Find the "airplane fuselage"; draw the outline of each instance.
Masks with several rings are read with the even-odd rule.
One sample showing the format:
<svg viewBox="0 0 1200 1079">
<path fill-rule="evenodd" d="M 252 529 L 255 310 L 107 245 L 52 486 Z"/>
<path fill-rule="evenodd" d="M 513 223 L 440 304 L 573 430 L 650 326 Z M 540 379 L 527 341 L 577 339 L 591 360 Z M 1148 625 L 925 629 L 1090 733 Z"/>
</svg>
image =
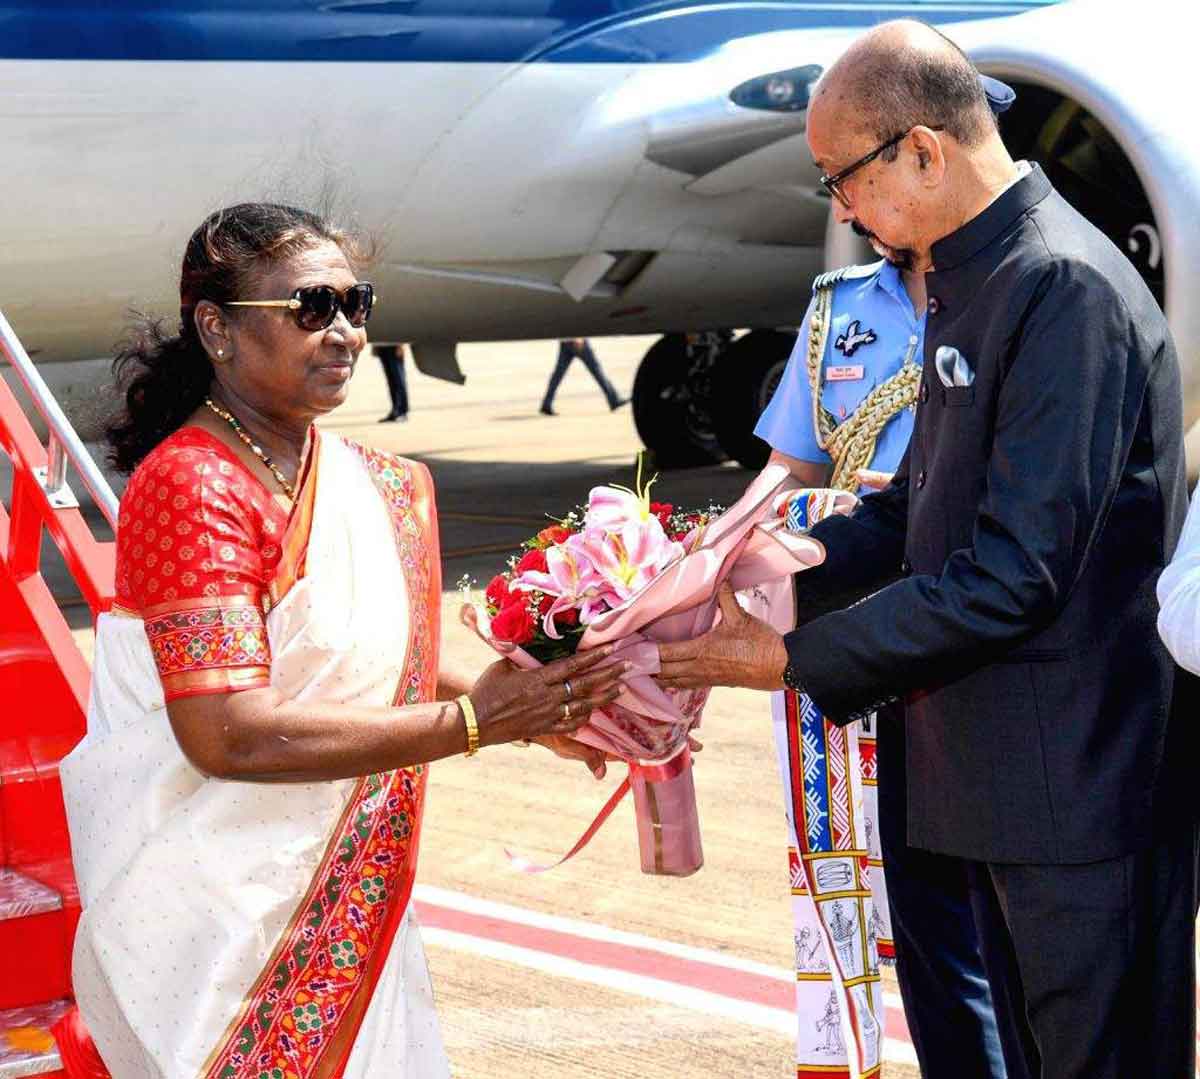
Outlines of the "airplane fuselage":
<svg viewBox="0 0 1200 1079">
<path fill-rule="evenodd" d="M 127 324 L 130 307 L 174 317 L 179 255 L 193 226 L 217 206 L 255 198 L 323 205 L 364 228 L 379 243 L 379 258 L 368 271 L 382 297 L 371 330 L 377 340 L 452 341 L 788 324 L 799 318 L 808 279 L 823 266 L 827 209 L 803 143 L 803 112 L 764 117 L 778 128 L 743 153 L 719 149 L 732 85 L 771 70 L 829 63 L 850 33 L 883 19 L 912 13 L 939 22 L 1011 13 L 1034 5 L 1018 2 L 673 2 L 627 7 L 599 0 L 560 3 L 216 2 L 203 3 L 25 4 L 0 7 L 0 88 L 8 146 L 0 217 L 0 304 L 31 351 L 43 359 L 75 359 L 105 353 Z M 573 297 L 561 283 L 582 258 L 611 254 L 614 266 Z M 790 182 L 758 186 L 758 173 L 784 161 Z"/>
</svg>

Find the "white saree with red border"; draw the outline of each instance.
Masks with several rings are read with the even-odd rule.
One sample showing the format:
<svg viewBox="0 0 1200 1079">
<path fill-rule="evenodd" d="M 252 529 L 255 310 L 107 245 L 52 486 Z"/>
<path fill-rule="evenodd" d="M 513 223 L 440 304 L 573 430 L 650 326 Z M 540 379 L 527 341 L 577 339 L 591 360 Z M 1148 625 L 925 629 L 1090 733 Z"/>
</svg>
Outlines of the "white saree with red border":
<svg viewBox="0 0 1200 1079">
<path fill-rule="evenodd" d="M 210 779 L 189 765 L 172 734 L 158 673 L 142 619 L 117 611 L 100 617 L 87 736 L 61 765 L 74 857 L 83 906 L 74 953 L 74 987 L 81 1012 L 109 1070 L 121 1079 L 327 1079 L 436 1078 L 449 1075 L 422 946 L 410 905 L 427 768 L 415 767 L 335 782 L 266 784 Z M 270 648 L 270 683 L 292 699 L 382 706 L 433 700 L 437 683 L 440 575 L 432 486 L 423 466 L 355 446 L 325 432 L 315 440 L 286 533 L 265 622 Z"/>
</svg>

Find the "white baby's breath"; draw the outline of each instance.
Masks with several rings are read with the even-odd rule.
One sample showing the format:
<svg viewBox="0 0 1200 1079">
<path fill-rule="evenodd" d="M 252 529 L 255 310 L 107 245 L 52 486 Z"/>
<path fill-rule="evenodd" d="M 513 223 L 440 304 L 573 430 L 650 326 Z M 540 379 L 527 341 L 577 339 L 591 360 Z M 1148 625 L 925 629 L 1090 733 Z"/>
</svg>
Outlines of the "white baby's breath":
<svg viewBox="0 0 1200 1079">
<path fill-rule="evenodd" d="M 460 594 L 464 603 L 473 603 L 473 591 L 476 587 L 478 583 L 476 579 L 472 578 L 469 573 L 465 573 L 456 581 L 456 589 Z"/>
</svg>

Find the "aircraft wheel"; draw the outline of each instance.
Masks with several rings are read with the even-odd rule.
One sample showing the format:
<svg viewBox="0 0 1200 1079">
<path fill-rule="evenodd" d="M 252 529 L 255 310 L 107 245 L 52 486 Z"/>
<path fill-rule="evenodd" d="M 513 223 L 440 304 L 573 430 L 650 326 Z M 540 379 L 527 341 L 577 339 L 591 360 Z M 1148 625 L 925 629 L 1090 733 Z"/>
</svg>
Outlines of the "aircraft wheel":
<svg viewBox="0 0 1200 1079">
<path fill-rule="evenodd" d="M 758 470 L 765 466 L 771 448 L 753 433 L 754 427 L 779 384 L 795 341 L 795 333 L 779 331 L 753 331 L 734 341 L 723 353 L 713 379 L 713 400 L 720 403 L 720 410 L 714 410 L 713 422 L 719 444 L 726 454 L 747 469 Z"/>
<path fill-rule="evenodd" d="M 633 417 L 638 434 L 654 459 L 654 466 L 660 468 L 696 467 L 721 462 L 725 457 L 713 432 L 710 414 L 709 377 L 715 357 L 704 339 L 712 335 L 694 335 L 670 334 L 664 336 L 649 349 L 640 364 L 634 382 L 632 396 Z"/>
</svg>

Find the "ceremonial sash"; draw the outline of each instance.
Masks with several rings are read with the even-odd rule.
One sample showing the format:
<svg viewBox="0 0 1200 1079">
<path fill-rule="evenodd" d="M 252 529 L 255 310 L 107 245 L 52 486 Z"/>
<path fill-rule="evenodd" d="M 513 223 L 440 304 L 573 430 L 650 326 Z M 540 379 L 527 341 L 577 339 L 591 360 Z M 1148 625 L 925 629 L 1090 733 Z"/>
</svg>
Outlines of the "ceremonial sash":
<svg viewBox="0 0 1200 1079">
<path fill-rule="evenodd" d="M 807 695 L 789 691 L 773 694 L 772 706 L 790 830 L 789 871 L 793 900 L 797 986 L 797 1075 L 803 1079 L 834 1076 L 855 1079 L 880 1074 L 885 1013 L 879 971 L 881 960 L 894 956 L 879 854 L 877 825 L 863 792 L 874 784 L 874 739 L 857 724 L 841 728 L 829 723 Z"/>
<path fill-rule="evenodd" d="M 884 1014 L 879 965 L 895 958 L 878 829 L 877 775 L 874 718 L 841 728 L 829 722 L 806 694 L 788 691 L 771 694 L 772 716 L 790 833 L 789 866 L 793 908 L 797 1011 L 797 1075 L 802 1079 L 831 1076 L 852 1079 L 877 1075 L 881 1066 Z M 783 511 L 789 528 L 807 530 L 822 516 L 840 509 L 828 492 L 803 490 L 793 493 Z M 793 589 L 785 587 L 750 602 L 750 609 L 782 632 L 796 624 Z"/>
</svg>

